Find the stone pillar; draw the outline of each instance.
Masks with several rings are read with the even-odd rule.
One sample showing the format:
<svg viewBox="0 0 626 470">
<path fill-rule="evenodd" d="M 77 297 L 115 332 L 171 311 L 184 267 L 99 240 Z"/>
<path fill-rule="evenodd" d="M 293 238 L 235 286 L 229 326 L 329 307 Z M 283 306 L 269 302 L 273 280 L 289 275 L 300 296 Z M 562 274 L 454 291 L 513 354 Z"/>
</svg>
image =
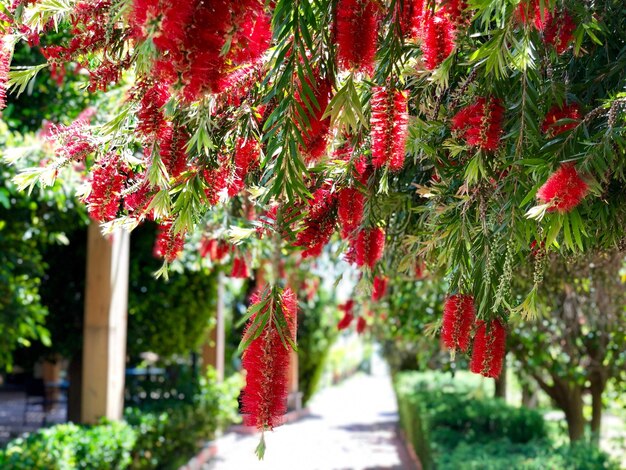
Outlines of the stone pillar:
<svg viewBox="0 0 626 470">
<path fill-rule="evenodd" d="M 126 355 L 128 280 L 130 234 L 120 229 L 105 237 L 101 234 L 99 225 L 93 222 L 89 227 L 85 303 L 84 336 L 82 371 L 81 421 L 85 423 L 94 423 L 103 417 L 113 420 L 120 420 L 123 414 Z"/>
<path fill-rule="evenodd" d="M 224 275 L 220 272 L 217 277 L 217 281 L 216 318 L 216 324 L 209 334 L 209 338 L 202 347 L 202 356 L 203 368 L 206 372 L 206 366 L 211 366 L 216 370 L 217 380 L 221 382 L 224 378 L 225 356 L 225 307 L 224 303 L 225 287 Z"/>
</svg>

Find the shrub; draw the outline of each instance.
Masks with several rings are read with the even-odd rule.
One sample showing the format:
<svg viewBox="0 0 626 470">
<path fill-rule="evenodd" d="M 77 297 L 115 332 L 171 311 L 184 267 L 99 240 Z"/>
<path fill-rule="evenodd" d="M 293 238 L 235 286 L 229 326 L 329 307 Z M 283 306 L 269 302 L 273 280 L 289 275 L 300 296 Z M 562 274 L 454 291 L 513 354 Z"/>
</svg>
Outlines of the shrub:
<svg viewBox="0 0 626 470">
<path fill-rule="evenodd" d="M 35 433 L 11 441 L 6 448 L 0 455 L 0 468 L 15 470 L 65 470 L 81 468 L 97 470 L 120 469 L 127 468 L 131 460 L 131 450 L 135 444 L 137 438 L 136 431 L 127 424 L 122 422 L 110 422 L 91 427 L 80 426 L 70 423 L 42 429 Z"/>
<path fill-rule="evenodd" d="M 584 470 L 617 468 L 606 453 L 588 444 L 567 445 L 554 448 L 548 440 L 546 423 L 538 411 L 510 406 L 500 399 L 486 398 L 481 379 L 472 379 L 462 375 L 457 383 L 447 374 L 406 372 L 396 375 L 394 384 L 397 397 L 401 426 L 425 469 L 434 468 L 448 470 L 461 468 L 471 470 L 507 470 L 512 468 L 524 470 L 555 469 L 571 469 Z"/>
</svg>

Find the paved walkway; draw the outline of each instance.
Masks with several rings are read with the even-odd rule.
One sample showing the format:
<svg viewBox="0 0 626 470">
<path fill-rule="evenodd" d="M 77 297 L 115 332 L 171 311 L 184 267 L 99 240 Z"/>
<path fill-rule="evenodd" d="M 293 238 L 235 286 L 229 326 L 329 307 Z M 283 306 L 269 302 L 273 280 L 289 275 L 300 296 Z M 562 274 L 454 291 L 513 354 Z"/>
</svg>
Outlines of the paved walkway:
<svg viewBox="0 0 626 470">
<path fill-rule="evenodd" d="M 358 375 L 339 385 L 320 392 L 310 404 L 311 414 L 295 422 L 277 428 L 274 432 L 266 433 L 267 448 L 264 460 L 259 462 L 253 452 L 259 440 L 259 435 L 227 434 L 218 441 L 218 455 L 205 466 L 205 470 L 260 470 L 264 469 L 281 470 L 372 470 L 377 469 L 410 470 L 414 468 L 397 436 L 397 414 L 395 400 L 388 376 L 374 376 Z"/>
</svg>

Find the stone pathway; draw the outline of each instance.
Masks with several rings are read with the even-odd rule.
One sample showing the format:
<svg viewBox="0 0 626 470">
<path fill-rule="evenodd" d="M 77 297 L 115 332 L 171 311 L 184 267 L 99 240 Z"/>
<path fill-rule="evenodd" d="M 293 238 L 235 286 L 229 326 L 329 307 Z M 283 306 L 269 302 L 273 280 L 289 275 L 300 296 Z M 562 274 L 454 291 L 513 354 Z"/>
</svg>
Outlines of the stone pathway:
<svg viewBox="0 0 626 470">
<path fill-rule="evenodd" d="M 415 469 L 397 435 L 397 413 L 395 400 L 388 375 L 369 376 L 358 375 L 337 386 L 322 391 L 312 401 L 310 406 L 311 414 L 297 421 L 280 427 L 265 436 L 267 448 L 264 461 L 258 461 L 253 452 L 259 440 L 259 434 L 247 435 L 230 433 L 219 439 L 217 456 L 204 466 L 204 470 L 254 470 L 258 469 L 339 470 L 372 470 L 376 469 L 411 470 Z"/>
</svg>

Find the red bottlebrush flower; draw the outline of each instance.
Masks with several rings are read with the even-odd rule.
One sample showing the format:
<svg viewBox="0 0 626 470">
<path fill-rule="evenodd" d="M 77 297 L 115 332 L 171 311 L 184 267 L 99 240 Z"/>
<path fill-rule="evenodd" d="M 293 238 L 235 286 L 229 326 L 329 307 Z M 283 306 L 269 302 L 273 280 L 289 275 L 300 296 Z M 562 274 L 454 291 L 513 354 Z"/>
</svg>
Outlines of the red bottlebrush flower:
<svg viewBox="0 0 626 470">
<path fill-rule="evenodd" d="M 302 253 L 302 257 L 316 257 L 320 255 L 325 245 L 327 244 L 335 229 L 337 217 L 337 195 L 327 188 L 323 187 L 313 192 L 313 199 L 309 201 L 309 210 L 305 220 L 305 227 L 297 235 L 294 246 L 306 248 Z"/>
<path fill-rule="evenodd" d="M 443 0 L 441 10 L 443 14 L 447 15 L 452 22 L 456 24 L 459 22 L 468 6 L 466 1 L 462 0 Z"/>
<path fill-rule="evenodd" d="M 385 240 L 385 233 L 383 229 L 379 227 L 369 228 L 360 230 L 356 238 L 353 242 L 355 263 L 359 266 L 368 266 L 372 269 L 376 263 L 382 256 L 384 250 Z"/>
<path fill-rule="evenodd" d="M 351 299 L 338 306 L 339 309 L 344 312 L 344 315 L 337 325 L 338 330 L 343 330 L 350 326 L 354 318 L 353 312 L 354 306 L 354 301 Z"/>
<path fill-rule="evenodd" d="M 573 164 L 563 164 L 556 172 L 551 175 L 541 188 L 537 191 L 537 196 L 542 202 L 550 204 L 548 211 L 557 211 L 563 213 L 568 212 L 577 207 L 587 194 L 588 190 L 588 185 L 579 175 Z"/>
<path fill-rule="evenodd" d="M 576 26 L 573 19 L 566 10 L 562 12 L 562 13 L 551 17 L 546 20 L 544 32 L 544 42 L 553 46 L 558 54 L 564 53 L 574 39 L 574 33 Z"/>
<path fill-rule="evenodd" d="M 267 322 L 263 330 L 257 338 L 252 341 L 244 353 L 242 359 L 242 365 L 246 372 L 246 384 L 242 394 L 242 410 L 245 425 L 257 427 L 260 431 L 269 430 L 280 425 L 287 408 L 288 380 L 291 353 L 289 347 L 284 345 L 277 327 L 278 322 L 274 319 Z M 284 316 L 288 331 L 282 332 L 295 343 L 297 324 L 297 298 L 291 289 L 286 288 L 280 297 L 280 310 Z M 253 301 L 253 306 L 264 300 L 268 302 L 266 306 L 250 318 L 244 336 L 252 326 L 257 315 L 268 314 L 268 310 L 273 299 L 260 299 L 256 295 Z M 279 310 L 276 305 L 271 311 Z"/>
<path fill-rule="evenodd" d="M 459 349 L 464 352 L 468 349 L 470 341 L 470 332 L 475 320 L 475 311 L 473 297 L 468 295 L 463 295 L 457 294 L 448 297 L 445 302 L 444 306 L 442 328 L 442 339 L 447 348 L 452 350 Z"/>
<path fill-rule="evenodd" d="M 502 133 L 502 123 L 505 111 L 499 99 L 479 97 L 474 104 L 468 105 L 457 113 L 452 119 L 452 130 L 458 132 L 468 145 L 478 147 L 483 150 L 488 151 L 496 151 L 499 146 Z"/>
<path fill-rule="evenodd" d="M 373 282 L 372 297 L 372 301 L 376 302 L 381 300 L 386 294 L 388 283 L 388 277 L 383 277 L 375 276 Z"/>
<path fill-rule="evenodd" d="M 306 82 L 313 91 L 316 103 L 312 101 L 306 93 L 302 92 L 296 98 L 300 108 L 304 110 L 305 116 L 298 120 L 302 122 L 300 132 L 302 133 L 304 142 L 301 149 L 307 162 L 314 162 L 319 160 L 325 153 L 330 130 L 330 117 L 322 119 L 331 97 L 332 85 L 329 80 L 316 77 L 314 83 Z M 308 103 L 313 112 L 310 111 L 300 95 L 305 96 Z M 308 120 L 308 126 L 305 124 Z"/>
<path fill-rule="evenodd" d="M 174 233 L 172 229 L 172 223 L 169 221 L 159 225 L 156 239 L 153 251 L 155 257 L 164 259 L 166 262 L 170 263 L 174 261 L 182 251 L 184 246 L 185 234 L 183 233 Z"/>
<path fill-rule="evenodd" d="M 455 44 L 456 29 L 453 23 L 447 15 L 440 11 L 435 14 L 428 13 L 424 15 L 421 47 L 426 67 L 430 70 L 437 68 L 446 58 L 452 54 Z"/>
<path fill-rule="evenodd" d="M 246 176 L 251 171 L 258 165 L 260 158 L 260 150 L 257 142 L 251 139 L 246 140 L 239 138 L 236 145 L 234 159 L 234 173 L 228 187 L 228 194 L 231 198 L 236 195 L 243 189 Z"/>
<path fill-rule="evenodd" d="M 148 208 L 154 197 L 155 193 L 151 188 L 148 182 L 146 181 L 139 185 L 136 190 L 124 196 L 124 207 L 129 213 L 129 214 L 136 218 L 141 219 L 145 216 Z M 145 176 L 143 176 L 137 180 L 145 179 Z"/>
<path fill-rule="evenodd" d="M 0 116 L 2 110 L 6 105 L 6 98 L 9 69 L 10 69 L 11 54 L 7 47 L 4 43 L 3 37 L 0 35 Z"/>
<path fill-rule="evenodd" d="M 339 222 L 341 229 L 341 236 L 345 239 L 349 238 L 354 231 L 358 229 L 362 221 L 365 201 L 365 197 L 357 188 L 345 188 L 338 192 L 338 210 L 337 210 Z"/>
<path fill-rule="evenodd" d="M 396 20 L 399 24 L 401 35 L 406 38 L 416 39 L 421 29 L 421 24 L 424 13 L 424 0 L 405 0 L 402 2 L 396 2 L 396 12 L 395 10 Z"/>
<path fill-rule="evenodd" d="M 159 155 L 168 173 L 171 177 L 176 178 L 185 170 L 187 166 L 188 156 L 186 152 L 186 146 L 190 137 L 186 129 L 176 124 L 166 123 L 159 130 L 157 137 L 159 145 Z"/>
<path fill-rule="evenodd" d="M 59 126 L 51 125 L 47 136 L 43 133 L 46 140 L 53 143 L 54 147 L 55 155 L 61 158 L 78 162 L 84 161 L 86 157 L 96 149 L 96 143 L 93 137 L 87 130 L 88 123 L 81 119 L 78 119 L 68 126 Z"/>
<path fill-rule="evenodd" d="M 356 330 L 359 335 L 363 333 L 365 330 L 367 326 L 367 323 L 364 317 L 363 316 L 359 316 L 357 320 Z"/>
<path fill-rule="evenodd" d="M 232 266 L 231 277 L 236 278 L 248 279 L 250 276 L 248 267 L 244 258 L 240 257 L 234 257 Z"/>
<path fill-rule="evenodd" d="M 527 0 L 520 2 L 516 10 L 516 15 L 519 21 L 526 26 L 530 25 L 532 23 L 537 30 L 543 31 L 547 22 L 551 19 L 551 14 L 547 7 L 542 13 L 539 0 Z"/>
<path fill-rule="evenodd" d="M 558 125 L 556 123 L 561 120 L 565 119 L 569 119 L 577 121 L 581 119 L 580 107 L 575 103 L 561 107 L 553 106 L 548 112 L 542 124 L 541 130 L 544 134 L 548 134 L 552 136 L 555 136 L 572 129 L 576 127 L 578 123 L 574 122 L 566 123 Z"/>
<path fill-rule="evenodd" d="M 472 355 L 470 365 L 470 370 L 474 373 L 493 378 L 499 377 L 506 351 L 506 330 L 502 324 L 497 318 L 487 323 L 480 321 L 474 338 Z"/>
<path fill-rule="evenodd" d="M 121 193 L 124 187 L 125 176 L 122 174 L 128 170 L 127 164 L 123 163 L 118 155 L 114 154 L 109 154 L 99 160 L 96 165 L 92 168 L 91 179 L 91 190 L 86 199 L 89 214 L 91 218 L 99 222 L 109 221 L 115 219 L 121 203 Z"/>
<path fill-rule="evenodd" d="M 338 56 L 339 64 L 345 69 L 361 71 L 371 74 L 374 69 L 374 61 L 377 48 L 378 29 L 377 8 L 372 0 L 338 0 L 336 22 Z"/>
<path fill-rule="evenodd" d="M 372 91 L 371 108 L 372 108 L 371 127 L 372 153 L 372 163 L 374 167 L 380 168 L 386 165 L 393 171 L 400 170 L 404 164 L 406 141 L 408 133 L 408 123 L 407 96 L 406 92 L 390 90 L 384 87 L 374 87 Z"/>
<path fill-rule="evenodd" d="M 207 169 L 203 171 L 203 174 L 206 185 L 205 194 L 210 205 L 215 205 L 219 202 L 220 194 L 227 186 L 227 178 L 228 170 L 225 166 L 223 161 L 219 161 L 220 167 L 213 169 Z"/>
<path fill-rule="evenodd" d="M 421 280 L 425 278 L 426 276 L 426 267 L 424 263 L 422 261 L 418 260 L 415 264 L 414 271 L 415 276 L 417 280 Z"/>
</svg>

